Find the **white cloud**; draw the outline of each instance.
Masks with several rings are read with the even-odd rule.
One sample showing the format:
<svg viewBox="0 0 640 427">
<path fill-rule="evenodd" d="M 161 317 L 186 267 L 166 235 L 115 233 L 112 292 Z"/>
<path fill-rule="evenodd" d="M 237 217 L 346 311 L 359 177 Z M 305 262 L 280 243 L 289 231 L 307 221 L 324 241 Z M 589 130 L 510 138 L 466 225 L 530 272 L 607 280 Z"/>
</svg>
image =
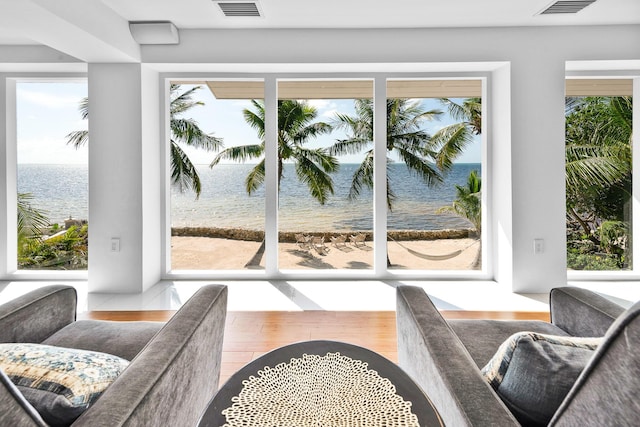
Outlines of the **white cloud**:
<svg viewBox="0 0 640 427">
<path fill-rule="evenodd" d="M 49 108 L 65 108 L 72 107 L 77 108 L 79 104 L 80 100 L 77 96 L 63 95 L 57 95 L 49 93 L 27 90 L 23 89 L 19 89 L 17 94 L 19 99 L 23 100 L 29 103 Z"/>
<path fill-rule="evenodd" d="M 76 150 L 74 147 L 67 144 L 65 139 L 59 138 L 55 138 L 43 136 L 35 138 L 19 138 L 18 143 L 18 163 L 62 164 L 82 164 L 87 163 L 88 154 L 86 146 Z"/>
<path fill-rule="evenodd" d="M 330 100 L 320 99 L 312 99 L 314 100 L 309 100 L 308 103 L 310 106 L 314 107 L 319 110 L 322 110 L 328 108 L 332 104 Z"/>
</svg>

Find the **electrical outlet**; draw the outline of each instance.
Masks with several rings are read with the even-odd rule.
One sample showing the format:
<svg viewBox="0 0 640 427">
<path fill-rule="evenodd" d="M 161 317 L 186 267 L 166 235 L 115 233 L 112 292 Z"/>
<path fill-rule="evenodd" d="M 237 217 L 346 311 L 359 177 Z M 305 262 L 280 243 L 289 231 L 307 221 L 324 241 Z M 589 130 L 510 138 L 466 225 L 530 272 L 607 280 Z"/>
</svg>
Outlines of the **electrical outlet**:
<svg viewBox="0 0 640 427">
<path fill-rule="evenodd" d="M 120 250 L 120 239 L 118 238 L 111 238 L 111 252 L 119 252 Z"/>
<path fill-rule="evenodd" d="M 542 254 L 544 251 L 544 241 L 545 240 L 537 238 L 539 239 L 534 239 L 534 254 L 537 255 Z"/>
</svg>

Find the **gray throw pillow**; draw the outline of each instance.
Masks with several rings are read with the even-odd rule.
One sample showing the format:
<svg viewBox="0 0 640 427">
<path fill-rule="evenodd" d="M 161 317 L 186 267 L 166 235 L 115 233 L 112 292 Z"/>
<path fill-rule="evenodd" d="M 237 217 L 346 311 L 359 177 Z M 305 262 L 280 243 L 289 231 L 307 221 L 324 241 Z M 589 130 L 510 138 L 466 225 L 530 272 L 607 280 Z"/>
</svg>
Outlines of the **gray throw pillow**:
<svg viewBox="0 0 640 427">
<path fill-rule="evenodd" d="M 0 368 L 15 385 L 27 400 L 50 426 L 68 426 L 89 407 L 129 364 L 127 360 L 109 354 L 29 343 L 0 343 Z"/>
<path fill-rule="evenodd" d="M 521 332 L 513 335 L 503 342 L 493 357 L 483 369 L 482 373 L 506 405 L 523 425 L 546 426 L 553 416 L 600 343 L 603 338 L 583 338 L 547 335 L 531 332 Z"/>
</svg>

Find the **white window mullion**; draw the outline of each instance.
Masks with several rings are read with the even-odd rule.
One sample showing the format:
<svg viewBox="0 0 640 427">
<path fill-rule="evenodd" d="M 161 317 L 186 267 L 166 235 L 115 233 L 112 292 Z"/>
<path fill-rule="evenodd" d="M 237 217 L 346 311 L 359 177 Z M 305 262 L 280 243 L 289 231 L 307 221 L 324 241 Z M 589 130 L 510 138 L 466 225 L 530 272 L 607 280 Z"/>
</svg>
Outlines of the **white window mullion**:
<svg viewBox="0 0 640 427">
<path fill-rule="evenodd" d="M 268 277 L 272 277 L 278 274 L 278 182 L 277 170 L 278 148 L 278 110 L 277 87 L 277 80 L 274 76 L 265 77 L 264 88 L 265 122 L 265 244 L 265 272 Z"/>
<path fill-rule="evenodd" d="M 377 77 L 374 81 L 374 192 L 373 196 L 374 206 L 374 219 L 373 224 L 374 246 L 374 266 L 375 276 L 379 278 L 386 275 L 387 267 L 387 192 L 386 184 L 387 176 L 387 151 L 386 144 L 387 126 L 386 89 L 387 83 L 385 78 L 381 77 Z"/>
<path fill-rule="evenodd" d="M 640 238 L 637 238 L 635 231 L 640 229 L 640 174 L 636 172 L 640 171 L 640 136 L 638 130 L 640 130 L 640 106 L 638 102 L 640 99 L 640 78 L 634 78 L 633 82 L 632 101 L 633 99 L 632 120 L 632 197 L 633 202 L 632 207 L 632 220 L 630 229 L 632 245 L 632 256 L 634 259 L 632 267 L 632 271 L 636 273 L 640 272 Z"/>
<path fill-rule="evenodd" d="M 2 250 L 3 254 L 0 263 L 0 275 L 14 274 L 17 269 L 17 227 L 17 109 L 16 80 L 7 78 L 3 87 L 5 94 L 1 98 L 5 100 L 4 109 L 0 109 L 4 122 L 3 128 L 5 139 L 4 149 L 0 158 L 4 167 L 4 186 L 0 192 L 0 197 L 3 197 L 5 208 L 3 212 L 1 236 L 3 242 L 13 242 L 13 244 L 5 244 Z"/>
</svg>

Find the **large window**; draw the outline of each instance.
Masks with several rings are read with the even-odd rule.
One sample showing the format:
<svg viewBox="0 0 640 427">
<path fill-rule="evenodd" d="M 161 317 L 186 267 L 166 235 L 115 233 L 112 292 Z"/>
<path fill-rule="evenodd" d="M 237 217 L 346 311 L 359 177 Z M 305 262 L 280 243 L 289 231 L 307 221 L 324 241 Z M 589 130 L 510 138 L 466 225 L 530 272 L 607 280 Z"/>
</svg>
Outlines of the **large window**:
<svg viewBox="0 0 640 427">
<path fill-rule="evenodd" d="M 192 270 L 237 274 L 241 271 L 285 277 L 336 275 L 372 277 L 386 273 L 397 275 L 425 274 L 424 270 L 455 274 L 459 271 L 484 272 L 482 256 L 485 194 L 481 190 L 484 171 L 482 79 L 453 80 L 415 79 L 384 79 L 387 97 L 377 101 L 373 90 L 378 79 L 351 78 L 290 78 L 265 81 L 220 79 L 171 82 L 169 100 L 171 210 L 170 271 L 178 276 Z M 376 117 L 385 117 L 386 139 L 377 142 Z M 180 135 L 187 122 L 194 133 Z M 195 134 L 203 140 L 187 140 Z"/>
<path fill-rule="evenodd" d="M 18 233 L 17 266 L 19 270 L 86 270 L 88 263 L 87 250 L 88 228 L 88 160 L 86 111 L 87 82 L 50 81 L 40 82 L 23 81 L 16 84 L 17 174 L 17 229 Z"/>
<path fill-rule="evenodd" d="M 279 198 L 278 214 L 279 234 L 279 268 L 284 269 L 336 269 L 369 270 L 373 269 L 373 193 L 366 183 L 372 180 L 373 166 L 372 103 L 373 85 L 371 80 L 330 81 L 280 81 L 278 88 L 278 176 Z"/>
<path fill-rule="evenodd" d="M 481 145 L 482 121 L 481 80 L 390 80 L 387 85 L 387 201 L 389 212 L 387 217 L 388 263 L 390 269 L 435 270 L 481 270 L 482 194 L 482 154 Z"/>
<path fill-rule="evenodd" d="M 263 82 L 250 81 L 216 81 L 182 84 L 172 83 L 170 89 L 170 114 L 171 148 L 170 152 L 171 184 L 171 270 L 225 270 L 264 269 L 264 225 L 265 215 L 264 189 L 262 185 L 264 163 L 262 159 L 264 122 L 260 116 L 263 103 Z"/>
<path fill-rule="evenodd" d="M 567 266 L 568 270 L 621 271 L 633 269 L 632 226 L 632 120 L 633 116 L 632 97 L 633 80 L 628 79 L 569 79 L 567 83 L 566 114 L 566 188 L 567 222 Z"/>
</svg>

